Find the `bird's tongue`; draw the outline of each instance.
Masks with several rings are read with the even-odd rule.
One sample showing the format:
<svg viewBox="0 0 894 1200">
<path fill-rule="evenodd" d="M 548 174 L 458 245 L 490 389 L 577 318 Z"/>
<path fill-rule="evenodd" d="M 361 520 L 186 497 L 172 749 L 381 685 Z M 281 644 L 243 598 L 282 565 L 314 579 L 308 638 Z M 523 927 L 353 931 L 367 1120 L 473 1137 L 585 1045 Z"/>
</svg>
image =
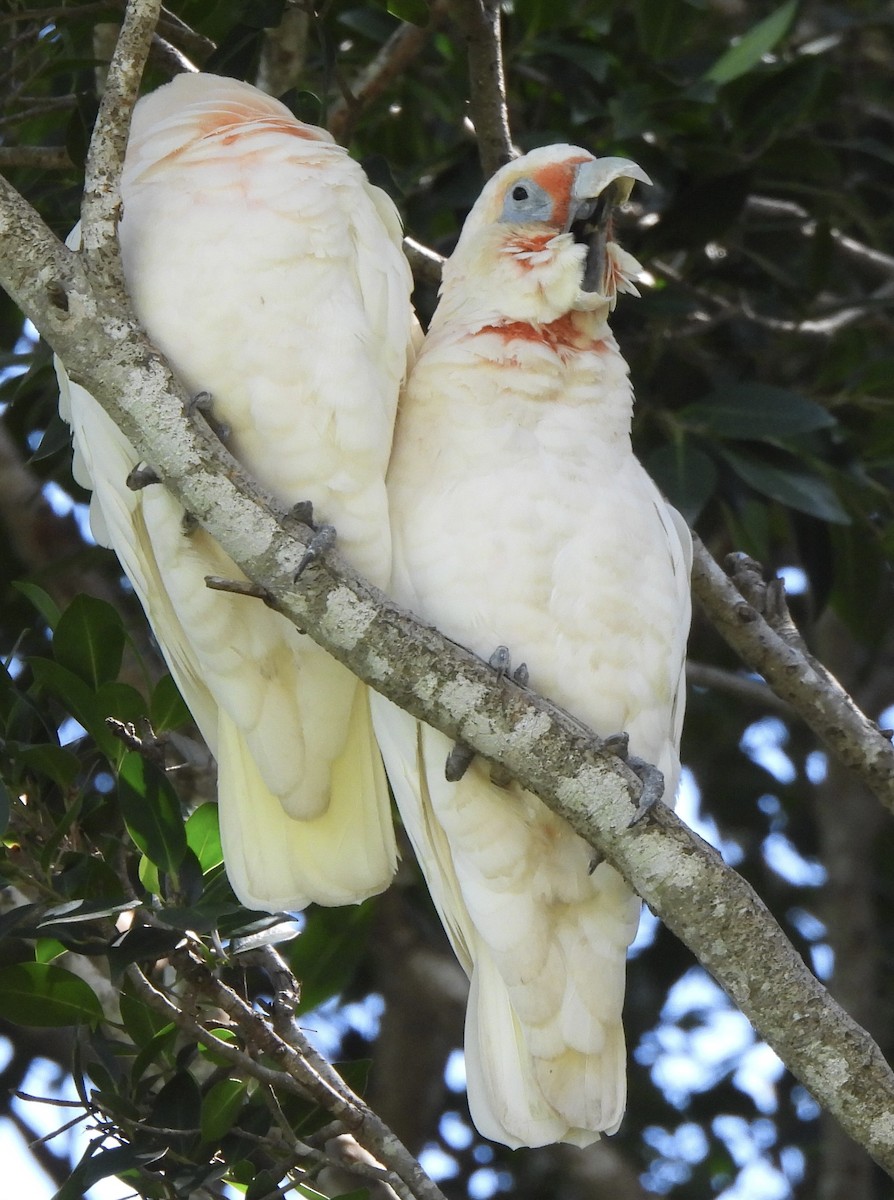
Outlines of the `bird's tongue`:
<svg viewBox="0 0 894 1200">
<path fill-rule="evenodd" d="M 611 220 L 614 190 L 611 186 L 599 196 L 582 202 L 569 228 L 576 241 L 584 244 L 587 248 L 584 264 L 584 271 L 581 287 L 584 292 L 605 294 L 608 274 L 607 245 L 611 235 Z"/>
</svg>

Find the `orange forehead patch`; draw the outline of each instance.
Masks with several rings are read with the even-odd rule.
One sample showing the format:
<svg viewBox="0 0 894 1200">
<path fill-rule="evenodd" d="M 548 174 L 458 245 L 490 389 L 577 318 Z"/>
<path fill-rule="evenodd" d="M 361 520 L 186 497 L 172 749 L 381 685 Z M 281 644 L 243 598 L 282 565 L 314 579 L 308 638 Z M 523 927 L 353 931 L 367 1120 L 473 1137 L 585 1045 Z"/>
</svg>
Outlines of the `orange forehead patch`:
<svg viewBox="0 0 894 1200">
<path fill-rule="evenodd" d="M 564 227 L 568 220 L 572 186 L 576 167 L 585 162 L 591 161 L 591 156 L 579 155 L 543 167 L 534 172 L 531 178 L 551 196 L 554 202 L 553 214 L 556 225 Z"/>
</svg>

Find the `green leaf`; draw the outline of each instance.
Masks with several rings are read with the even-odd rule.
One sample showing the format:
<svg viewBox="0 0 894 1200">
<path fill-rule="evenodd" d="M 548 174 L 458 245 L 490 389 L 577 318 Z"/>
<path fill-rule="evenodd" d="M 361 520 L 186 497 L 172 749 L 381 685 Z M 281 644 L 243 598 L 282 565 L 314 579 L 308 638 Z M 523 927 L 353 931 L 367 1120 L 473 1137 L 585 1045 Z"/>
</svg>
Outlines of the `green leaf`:
<svg viewBox="0 0 894 1200">
<path fill-rule="evenodd" d="M 154 689 L 150 700 L 149 717 L 153 730 L 157 733 L 179 728 L 190 721 L 191 715 L 182 697 L 172 676 L 164 675 Z"/>
<path fill-rule="evenodd" d="M 85 981 L 68 970 L 48 963 L 26 962 L 0 968 L 0 1015 L 14 1023 L 29 1026 L 63 1026 L 82 1023 L 92 1023 L 103 1019 L 103 1011 L 97 996 Z"/>
<path fill-rule="evenodd" d="M 797 0 L 789 1 L 755 25 L 722 55 L 705 74 L 704 78 L 720 85 L 727 83 L 747 73 L 783 38 L 793 21 L 797 10 Z"/>
<path fill-rule="evenodd" d="M 118 796 L 127 829 L 138 848 L 163 872 L 176 878 L 177 872 L 187 850 L 187 842 L 179 800 L 170 785 L 159 770 L 137 753 L 129 752 L 123 756 L 119 773 Z"/>
<path fill-rule="evenodd" d="M 717 473 L 712 458 L 693 445 L 691 439 L 683 438 L 678 441 L 660 448 L 649 456 L 645 464 L 650 475 L 667 498 L 681 513 L 689 524 L 693 524 L 713 493 L 717 482 Z"/>
<path fill-rule="evenodd" d="M 70 453 L 71 445 L 71 430 L 67 423 L 57 413 L 53 413 L 42 436 L 40 443 L 29 459 L 29 463 L 35 463 L 48 458 L 63 450 Z"/>
<path fill-rule="evenodd" d="M 220 834 L 218 805 L 213 802 L 206 802 L 194 811 L 189 817 L 186 823 L 186 836 L 188 844 L 198 859 L 203 872 L 207 872 L 224 861 Z"/>
<path fill-rule="evenodd" d="M 125 640 L 125 632 L 120 615 L 109 603 L 84 594 L 76 597 L 62 614 L 54 630 L 53 649 L 55 660 L 95 688 L 116 678 L 120 668 Z"/>
<path fill-rule="evenodd" d="M 64 789 L 69 788 L 74 782 L 80 769 L 80 762 L 75 754 L 60 746 L 50 743 L 16 748 L 15 757 L 25 766 L 47 777 Z"/>
<path fill-rule="evenodd" d="M 723 449 L 723 456 L 746 483 L 760 493 L 790 507 L 822 520 L 840 524 L 850 524 L 850 518 L 831 486 L 821 477 L 799 469 L 778 467 L 744 454 Z"/>
<path fill-rule="evenodd" d="M 228 1078 L 217 1081 L 203 1098 L 201 1117 L 201 1132 L 202 1140 L 208 1142 L 217 1142 L 227 1133 L 234 1123 L 243 1104 L 247 1091 L 247 1084 L 240 1079 Z"/>
<path fill-rule="evenodd" d="M 150 1123 L 170 1129 L 184 1131 L 182 1136 L 172 1138 L 174 1144 L 182 1146 L 187 1139 L 199 1132 L 201 1113 L 201 1093 L 196 1081 L 188 1071 L 181 1070 L 168 1081 L 154 1099 L 150 1113 Z"/>
<path fill-rule="evenodd" d="M 200 1056 L 217 1066 L 228 1067 L 232 1065 L 229 1060 L 224 1058 L 220 1053 L 213 1048 L 203 1044 L 198 1046 L 198 1052 Z M 229 1028 L 214 1028 L 209 1031 L 220 1040 L 233 1045 L 234 1047 L 238 1045 L 238 1039 L 235 1031 Z"/>
<path fill-rule="evenodd" d="M 38 938 L 35 943 L 35 958 L 38 963 L 49 963 L 66 952 L 66 948 L 57 938 Z"/>
<path fill-rule="evenodd" d="M 160 1151 L 137 1152 L 133 1146 L 127 1145 L 102 1150 L 101 1146 L 105 1135 L 92 1143 L 63 1186 L 55 1194 L 52 1200 L 80 1200 L 92 1186 L 101 1180 L 131 1170 L 160 1157 Z"/>
<path fill-rule="evenodd" d="M 758 383 L 744 383 L 718 389 L 699 402 L 687 406 L 678 414 L 680 419 L 689 426 L 714 436 L 751 440 L 772 440 L 832 427 L 837 424 L 835 417 L 819 404 L 794 391 Z"/>
<path fill-rule="evenodd" d="M 405 22 L 423 27 L 429 23 L 429 9 L 424 0 L 387 0 L 387 11 L 394 16 Z"/>
<path fill-rule="evenodd" d="M 60 608 L 49 594 L 37 585 L 27 581 L 14 581 L 12 586 L 28 599 L 42 616 L 51 630 L 55 629 L 61 615 Z"/>
<path fill-rule="evenodd" d="M 105 754 L 113 760 L 117 753 L 117 742 L 105 726 L 103 716 L 97 707 L 95 693 L 78 675 L 53 660 L 35 657 L 27 659 L 40 688 L 57 697 L 67 710 L 91 735 Z"/>
</svg>

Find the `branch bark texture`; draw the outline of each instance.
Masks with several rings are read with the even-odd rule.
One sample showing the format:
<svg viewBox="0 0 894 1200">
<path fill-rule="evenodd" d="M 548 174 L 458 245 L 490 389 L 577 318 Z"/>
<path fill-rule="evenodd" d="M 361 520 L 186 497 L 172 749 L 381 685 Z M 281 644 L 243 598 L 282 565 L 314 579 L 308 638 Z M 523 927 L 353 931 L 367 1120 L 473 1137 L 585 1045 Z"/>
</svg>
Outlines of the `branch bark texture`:
<svg viewBox="0 0 894 1200">
<path fill-rule="evenodd" d="M 451 13 L 464 39 L 467 49 L 470 93 L 470 116 L 475 129 L 483 171 L 486 179 L 515 156 L 509 125 L 505 80 L 501 46 L 500 0 L 450 0 Z"/>
</svg>

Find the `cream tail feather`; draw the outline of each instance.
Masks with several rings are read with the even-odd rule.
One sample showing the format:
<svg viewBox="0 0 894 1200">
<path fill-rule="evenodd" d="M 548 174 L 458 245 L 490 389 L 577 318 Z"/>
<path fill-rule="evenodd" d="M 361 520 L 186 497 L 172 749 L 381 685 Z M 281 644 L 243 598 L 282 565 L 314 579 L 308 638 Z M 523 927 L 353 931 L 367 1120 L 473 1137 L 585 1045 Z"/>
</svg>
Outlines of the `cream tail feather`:
<svg viewBox="0 0 894 1200">
<path fill-rule="evenodd" d="M 617 290 L 631 290 L 636 263 L 610 240 L 610 202 L 625 200 L 640 170 L 633 164 L 562 145 L 534 152 L 502 169 L 485 188 L 445 269 L 441 301 L 401 403 L 389 478 L 394 556 L 392 591 L 399 602 L 485 658 L 501 643 L 529 667 L 531 687 L 559 702 L 603 735 L 627 730 L 632 752 L 662 768 L 670 803 L 677 787 L 684 654 L 689 622 L 689 534 L 633 456 L 629 437 L 632 399 L 626 368 L 606 323 Z M 452 943 L 472 981 L 465 1036 L 470 1111 L 481 1132 L 512 1147 L 566 1140 L 583 1146 L 619 1126 L 625 1106 L 625 1051 L 622 1018 L 626 950 L 638 926 L 639 902 L 618 874 L 539 801 L 516 784 L 497 786 L 479 759 L 456 784 L 444 778 L 448 739 L 374 696 L 376 730 L 405 825 Z"/>
<path fill-rule="evenodd" d="M 215 417 L 229 427 L 228 447 L 284 505 L 310 500 L 317 518 L 336 525 L 341 550 L 357 569 L 381 585 L 387 581 L 391 556 L 384 477 L 399 389 L 406 372 L 415 333 L 399 219 L 392 205 L 325 131 L 299 123 L 283 105 L 244 83 L 208 75 L 182 75 L 136 105 L 122 184 L 123 216 L 119 232 L 126 278 L 138 317 L 190 391 L 211 393 Z M 60 364 L 61 410 L 73 427 L 77 476 L 93 493 L 91 516 L 96 539 L 114 548 L 146 611 L 176 681 L 219 763 L 219 795 L 226 866 L 237 895 L 249 906 L 273 910 L 361 900 L 387 886 L 396 858 L 387 787 L 371 730 L 367 690 L 347 670 L 260 601 L 208 590 L 205 575 L 240 577 L 238 569 L 203 530 L 184 532 L 182 507 L 160 486 L 129 491 L 125 478 L 138 461 L 131 446 L 87 391 L 68 380 Z"/>
</svg>

